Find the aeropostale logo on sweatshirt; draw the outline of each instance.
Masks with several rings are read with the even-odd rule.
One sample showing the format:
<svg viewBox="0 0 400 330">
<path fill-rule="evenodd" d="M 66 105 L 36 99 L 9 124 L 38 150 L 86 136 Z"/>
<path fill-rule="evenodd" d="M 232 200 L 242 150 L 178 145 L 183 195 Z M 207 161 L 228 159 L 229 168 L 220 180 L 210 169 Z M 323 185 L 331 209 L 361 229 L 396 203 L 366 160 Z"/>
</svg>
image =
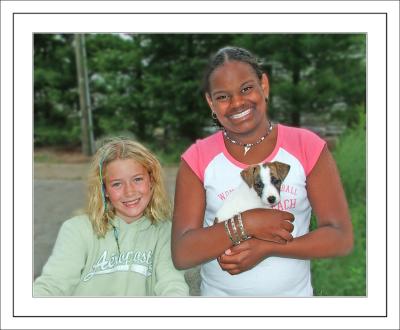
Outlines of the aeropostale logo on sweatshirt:
<svg viewBox="0 0 400 330">
<path fill-rule="evenodd" d="M 141 251 L 129 251 L 119 254 L 113 254 L 110 256 L 108 256 L 108 251 L 104 251 L 98 260 L 92 267 L 92 269 L 83 279 L 84 282 L 88 281 L 96 275 L 105 274 L 116 272 L 127 272 L 129 271 L 139 273 L 147 277 L 152 274 L 153 256 L 153 252 L 154 251 L 150 250 L 145 252 Z"/>
</svg>

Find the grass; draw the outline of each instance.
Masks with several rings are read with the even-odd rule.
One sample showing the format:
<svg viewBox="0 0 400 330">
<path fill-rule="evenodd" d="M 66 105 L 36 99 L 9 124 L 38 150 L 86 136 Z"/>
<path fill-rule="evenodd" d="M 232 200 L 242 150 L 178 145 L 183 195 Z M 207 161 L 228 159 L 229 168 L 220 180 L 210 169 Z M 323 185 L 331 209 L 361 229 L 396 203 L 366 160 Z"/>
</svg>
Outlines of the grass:
<svg viewBox="0 0 400 330">
<path fill-rule="evenodd" d="M 34 158 L 34 162 L 43 163 L 54 163 L 58 162 L 56 158 L 55 157 L 50 155 L 42 154 L 36 155 L 35 153 Z"/>
<path fill-rule="evenodd" d="M 351 254 L 345 257 L 314 260 L 312 262 L 312 274 L 313 278 L 314 294 L 318 296 L 366 296 L 366 158 L 365 129 L 361 127 L 348 132 L 342 137 L 333 153 L 340 172 L 341 178 L 349 205 L 353 225 L 354 235 L 354 248 Z M 315 219 L 313 216 L 311 228 L 316 228 Z"/>
</svg>

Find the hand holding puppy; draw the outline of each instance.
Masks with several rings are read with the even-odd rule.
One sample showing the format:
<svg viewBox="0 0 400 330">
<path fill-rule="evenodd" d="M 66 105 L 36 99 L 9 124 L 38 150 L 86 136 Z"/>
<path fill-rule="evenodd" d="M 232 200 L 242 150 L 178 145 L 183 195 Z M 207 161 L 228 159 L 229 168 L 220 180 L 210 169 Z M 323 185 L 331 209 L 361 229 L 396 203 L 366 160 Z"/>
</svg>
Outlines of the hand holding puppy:
<svg viewBox="0 0 400 330">
<path fill-rule="evenodd" d="M 253 209 L 242 212 L 242 216 L 244 227 L 248 235 L 259 239 L 279 243 L 285 243 L 292 240 L 294 238 L 291 234 L 294 228 L 293 222 L 294 218 L 293 214 L 288 212 L 271 209 L 260 209 Z"/>
<path fill-rule="evenodd" d="M 234 275 L 241 273 L 248 270 L 252 268 L 266 258 L 273 255 L 273 249 L 274 243 L 267 242 L 259 239 L 252 238 L 238 245 L 234 246 L 229 249 L 222 255 L 217 259 L 220 266 L 222 270 L 227 271 L 229 274 Z"/>
</svg>

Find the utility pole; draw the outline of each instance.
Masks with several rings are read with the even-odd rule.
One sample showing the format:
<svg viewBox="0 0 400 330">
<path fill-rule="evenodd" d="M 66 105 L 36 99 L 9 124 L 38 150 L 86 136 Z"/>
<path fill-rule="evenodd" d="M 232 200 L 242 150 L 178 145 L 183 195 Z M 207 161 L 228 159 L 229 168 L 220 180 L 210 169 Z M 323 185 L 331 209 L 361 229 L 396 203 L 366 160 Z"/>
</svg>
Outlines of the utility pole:
<svg viewBox="0 0 400 330">
<path fill-rule="evenodd" d="M 78 82 L 81 113 L 81 131 L 82 151 L 85 155 L 90 156 L 94 154 L 94 142 L 93 129 L 91 109 L 89 88 L 86 55 L 85 43 L 84 34 L 75 34 L 75 46 L 77 69 Z"/>
</svg>

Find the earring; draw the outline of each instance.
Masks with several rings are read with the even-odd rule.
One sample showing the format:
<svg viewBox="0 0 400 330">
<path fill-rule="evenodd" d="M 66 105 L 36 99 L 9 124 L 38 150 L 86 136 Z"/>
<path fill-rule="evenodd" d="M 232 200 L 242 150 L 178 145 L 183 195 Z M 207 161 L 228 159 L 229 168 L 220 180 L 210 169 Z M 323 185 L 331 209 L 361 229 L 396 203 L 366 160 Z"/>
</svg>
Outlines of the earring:
<svg viewBox="0 0 400 330">
<path fill-rule="evenodd" d="M 212 113 L 212 118 L 213 120 L 217 120 L 217 116 L 215 112 L 213 110 Z"/>
</svg>

